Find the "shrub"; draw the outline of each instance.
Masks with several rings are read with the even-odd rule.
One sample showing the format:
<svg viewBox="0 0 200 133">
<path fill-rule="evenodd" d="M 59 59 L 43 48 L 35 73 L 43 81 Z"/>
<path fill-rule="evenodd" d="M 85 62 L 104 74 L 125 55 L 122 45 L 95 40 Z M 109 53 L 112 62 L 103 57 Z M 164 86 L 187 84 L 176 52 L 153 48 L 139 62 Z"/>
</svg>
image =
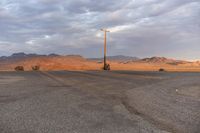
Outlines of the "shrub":
<svg viewBox="0 0 200 133">
<path fill-rule="evenodd" d="M 15 66 L 15 71 L 24 71 L 24 67 L 22 66 L 17 66 L 16 68 Z"/>
<path fill-rule="evenodd" d="M 103 68 L 103 70 L 110 70 L 110 64 L 106 64 Z"/>
<path fill-rule="evenodd" d="M 32 66 L 32 70 L 35 71 L 39 71 L 40 70 L 40 66 L 36 65 L 38 66 Z"/>
<path fill-rule="evenodd" d="M 164 68 L 160 68 L 159 70 L 160 72 L 164 72 L 166 70 Z"/>
</svg>

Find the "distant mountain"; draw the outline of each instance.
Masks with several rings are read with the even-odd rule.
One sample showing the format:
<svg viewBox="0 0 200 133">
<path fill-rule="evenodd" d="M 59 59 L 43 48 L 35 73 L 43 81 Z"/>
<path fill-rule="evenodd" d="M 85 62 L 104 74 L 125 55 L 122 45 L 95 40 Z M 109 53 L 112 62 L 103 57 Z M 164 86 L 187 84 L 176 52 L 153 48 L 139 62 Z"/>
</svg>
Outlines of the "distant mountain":
<svg viewBox="0 0 200 133">
<path fill-rule="evenodd" d="M 171 65 L 175 65 L 189 63 L 191 62 L 186 61 L 171 59 L 163 57 L 155 57 L 145 58 L 141 59 L 137 57 L 126 56 L 122 55 L 119 55 L 115 56 L 108 56 L 107 59 L 109 61 L 113 61 L 125 64 L 136 63 L 136 62 L 145 63 L 158 63 L 156 64 L 162 63 Z M 102 62 L 103 60 L 103 58 L 90 58 L 89 60 L 99 61 Z"/>
<path fill-rule="evenodd" d="M 186 61 L 171 59 L 163 57 L 157 57 L 145 58 L 141 59 L 137 57 L 127 56 L 121 55 L 117 55 L 115 56 L 107 56 L 107 60 L 116 62 L 125 63 L 138 62 L 155 63 L 164 63 L 174 65 L 179 64 L 190 63 L 192 62 Z M 65 58 L 78 59 L 82 59 L 86 60 L 84 57 L 83 57 L 79 55 L 67 55 L 65 56 L 52 53 L 52 54 L 47 55 L 33 54 L 35 53 L 29 54 L 27 54 L 22 52 L 20 53 L 15 53 L 10 56 L 4 56 L 0 57 L 0 63 L 5 62 L 10 62 L 21 61 L 34 58 Z M 88 58 L 87 60 L 91 61 L 103 61 L 103 58 Z"/>
<path fill-rule="evenodd" d="M 46 56 L 44 55 L 30 54 L 26 54 L 22 52 L 20 53 L 15 53 L 10 56 L 4 56 L 0 57 L 0 60 L 19 60 L 32 57 L 37 57 Z"/>
<path fill-rule="evenodd" d="M 121 55 L 117 55 L 115 56 L 107 56 L 107 60 L 111 61 L 122 62 L 135 61 L 139 60 L 139 58 L 138 57 L 134 57 Z M 103 58 L 89 58 L 89 60 L 103 61 Z"/>
<path fill-rule="evenodd" d="M 139 60 L 141 61 L 153 63 L 162 63 L 173 62 L 177 60 L 170 59 L 163 57 L 152 57 L 150 58 L 146 58 Z"/>
<path fill-rule="evenodd" d="M 34 54 L 19 53 L 15 53 L 10 56 L 4 56 L 0 57 L 0 71 L 9 70 L 13 70 L 17 66 L 24 66 L 25 70 L 31 70 L 33 65 L 34 66 L 40 66 L 41 70 L 99 70 L 102 68 L 103 64 L 103 58 L 93 58 L 87 59 L 79 55 L 65 55 L 67 56 L 55 54 L 44 55 Z M 180 66 L 181 70 L 183 68 L 190 70 L 192 66 L 195 70 L 200 69 L 200 61 L 198 62 L 192 62 L 179 60 L 164 58 L 166 57 L 155 57 L 140 59 L 137 57 L 126 56 L 120 55 L 116 55 L 118 56 L 108 56 L 107 58 L 113 70 L 158 70 L 159 68 L 163 68 L 167 67 L 175 69 Z"/>
<path fill-rule="evenodd" d="M 51 57 L 56 57 L 60 56 L 60 55 L 52 53 L 52 54 L 47 55 Z"/>
<path fill-rule="evenodd" d="M 59 58 L 64 57 L 64 58 L 81 59 L 85 59 L 82 56 L 78 55 L 69 55 L 65 56 L 52 53 L 52 54 L 47 55 L 33 54 L 35 53 L 29 54 L 27 54 L 22 52 L 20 53 L 15 53 L 10 56 L 4 56 L 0 57 L 0 64 L 13 63 L 21 61 L 30 60 L 34 58 L 34 59 L 37 58 L 37 59 L 42 58 L 40 59 L 49 58 L 57 58 L 55 57 Z"/>
<path fill-rule="evenodd" d="M 33 54 L 35 53 L 28 54 L 21 52 L 19 53 L 15 53 L 10 56 L 4 56 L 0 57 L 0 60 L 13 60 L 11 61 L 16 60 L 20 60 L 29 58 L 40 57 L 58 57 L 62 55 L 54 54 L 54 53 L 47 55 Z"/>
<path fill-rule="evenodd" d="M 15 53 L 10 56 L 4 56 L 0 57 L 0 70 L 15 70 L 13 69 L 17 66 L 24 66 L 25 70 L 31 70 L 32 68 L 32 66 L 36 66 L 36 65 L 41 67 L 41 70 L 81 70 L 94 69 L 92 65 L 91 67 L 90 64 L 96 64 L 95 62 L 91 62 L 86 60 L 86 59 L 79 55 L 65 55 L 67 56 L 54 54 L 45 55 L 31 54 L 19 53 Z"/>
<path fill-rule="evenodd" d="M 21 57 L 19 58 L 24 57 L 29 56 L 27 54 L 23 53 L 15 53 L 10 56 L 12 57 Z"/>
<path fill-rule="evenodd" d="M 180 64 L 191 63 L 188 61 L 178 60 L 166 58 L 164 57 L 152 57 L 150 58 L 146 58 L 139 60 L 140 62 L 155 63 L 163 63 L 172 65 L 176 65 Z"/>
</svg>

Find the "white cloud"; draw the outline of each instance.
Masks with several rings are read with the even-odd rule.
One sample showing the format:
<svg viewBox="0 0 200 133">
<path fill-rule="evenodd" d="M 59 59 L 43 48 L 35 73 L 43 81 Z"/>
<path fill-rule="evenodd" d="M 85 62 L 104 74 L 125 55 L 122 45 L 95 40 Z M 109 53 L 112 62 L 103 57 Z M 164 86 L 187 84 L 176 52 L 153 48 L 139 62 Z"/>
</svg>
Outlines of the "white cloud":
<svg viewBox="0 0 200 133">
<path fill-rule="evenodd" d="M 163 1 L 159 0 L 100 0 L 70 0 L 66 1 L 60 0 L 31 0 L 27 1 L 21 0 L 14 0 L 10 1 L 6 0 L 0 0 L 0 48 L 2 49 L 0 54 L 2 54 L 20 51 L 42 53 L 50 53 L 52 52 L 69 54 L 73 52 L 87 56 L 101 56 L 103 35 L 98 29 L 107 28 L 112 31 L 108 36 L 110 51 L 114 54 L 127 54 L 135 56 L 151 56 L 155 55 L 166 56 L 174 55 L 178 53 L 175 57 L 184 57 L 184 53 L 176 52 L 181 50 L 185 51 L 189 49 L 194 51 L 194 54 L 187 58 L 196 58 L 200 56 L 196 51 L 200 49 L 199 43 L 200 29 L 200 1 L 198 0 L 167 0 Z M 2 48 L 6 45 L 9 45 L 9 48 Z"/>
</svg>

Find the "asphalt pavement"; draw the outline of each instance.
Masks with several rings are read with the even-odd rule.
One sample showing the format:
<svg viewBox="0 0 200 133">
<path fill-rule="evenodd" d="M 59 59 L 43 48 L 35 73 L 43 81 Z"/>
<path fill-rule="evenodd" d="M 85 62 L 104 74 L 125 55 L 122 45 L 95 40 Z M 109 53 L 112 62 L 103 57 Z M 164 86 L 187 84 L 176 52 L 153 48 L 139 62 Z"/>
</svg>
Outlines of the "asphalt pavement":
<svg viewBox="0 0 200 133">
<path fill-rule="evenodd" d="M 169 133 L 200 133 L 200 73 L 179 73 L 157 72 L 144 72 L 122 71 L 113 71 L 109 72 L 101 71 L 65 71 L 43 72 L 0 72 L 0 133 Z"/>
</svg>

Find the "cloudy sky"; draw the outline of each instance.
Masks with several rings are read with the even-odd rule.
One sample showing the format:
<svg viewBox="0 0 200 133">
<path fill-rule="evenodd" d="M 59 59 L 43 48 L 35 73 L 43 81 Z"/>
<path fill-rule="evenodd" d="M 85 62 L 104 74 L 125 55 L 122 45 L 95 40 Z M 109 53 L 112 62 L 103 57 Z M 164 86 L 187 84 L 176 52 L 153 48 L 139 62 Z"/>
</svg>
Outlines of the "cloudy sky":
<svg viewBox="0 0 200 133">
<path fill-rule="evenodd" d="M 9 55 L 16 52 L 20 52 L 44 54 L 54 53 L 63 54 L 80 54 L 86 57 L 98 57 L 102 56 L 103 40 L 103 35 L 100 29 L 103 28 L 107 28 L 112 32 L 108 34 L 108 55 L 125 55 L 142 57 L 157 56 L 164 56 L 172 58 L 195 60 L 200 59 L 200 0 L 0 0 L 0 55 Z"/>
</svg>

